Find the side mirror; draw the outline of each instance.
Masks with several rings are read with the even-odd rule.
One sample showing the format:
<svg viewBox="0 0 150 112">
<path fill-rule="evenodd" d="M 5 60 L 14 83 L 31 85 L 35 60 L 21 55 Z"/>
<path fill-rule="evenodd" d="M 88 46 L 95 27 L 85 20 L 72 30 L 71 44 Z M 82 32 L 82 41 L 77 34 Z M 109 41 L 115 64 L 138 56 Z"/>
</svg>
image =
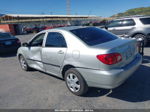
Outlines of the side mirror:
<svg viewBox="0 0 150 112">
<path fill-rule="evenodd" d="M 25 47 L 29 47 L 29 44 L 27 43 L 23 43 L 22 46 Z"/>
</svg>

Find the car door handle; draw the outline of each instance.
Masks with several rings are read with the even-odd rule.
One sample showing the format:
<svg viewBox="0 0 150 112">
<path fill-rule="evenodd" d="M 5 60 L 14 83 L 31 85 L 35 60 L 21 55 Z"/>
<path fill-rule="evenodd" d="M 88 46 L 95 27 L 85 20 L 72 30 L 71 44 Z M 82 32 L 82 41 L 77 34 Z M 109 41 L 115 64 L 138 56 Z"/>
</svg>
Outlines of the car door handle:
<svg viewBox="0 0 150 112">
<path fill-rule="evenodd" d="M 57 54 L 63 54 L 65 53 L 61 50 L 57 52 L 59 53 Z"/>
</svg>

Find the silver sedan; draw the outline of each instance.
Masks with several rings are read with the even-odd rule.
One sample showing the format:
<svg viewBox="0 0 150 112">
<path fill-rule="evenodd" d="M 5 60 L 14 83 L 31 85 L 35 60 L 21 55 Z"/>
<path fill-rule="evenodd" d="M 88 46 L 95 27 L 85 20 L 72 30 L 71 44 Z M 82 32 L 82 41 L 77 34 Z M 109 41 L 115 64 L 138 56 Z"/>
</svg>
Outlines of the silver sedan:
<svg viewBox="0 0 150 112">
<path fill-rule="evenodd" d="M 23 70 L 30 70 L 31 68 L 48 73 L 61 78 L 64 79 L 69 90 L 76 95 L 82 95 L 86 93 L 89 87 L 96 87 L 110 89 L 117 87 L 122 84 L 125 80 L 135 72 L 140 65 L 142 60 L 141 56 L 137 51 L 137 45 L 136 40 L 119 38 L 112 34 L 98 28 L 92 27 L 63 27 L 65 28 L 60 28 L 48 30 L 43 31 L 37 34 L 28 42 L 21 45 L 23 46 L 19 48 L 17 55 L 21 66 Z"/>
</svg>

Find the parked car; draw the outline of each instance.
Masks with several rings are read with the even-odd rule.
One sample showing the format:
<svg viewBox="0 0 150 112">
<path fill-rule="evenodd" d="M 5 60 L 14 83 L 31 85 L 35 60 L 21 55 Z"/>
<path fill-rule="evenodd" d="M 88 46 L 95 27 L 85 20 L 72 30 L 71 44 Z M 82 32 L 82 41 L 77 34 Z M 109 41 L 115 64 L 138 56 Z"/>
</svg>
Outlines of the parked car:
<svg viewBox="0 0 150 112">
<path fill-rule="evenodd" d="M 39 27 L 35 26 L 33 27 L 25 27 L 24 30 L 25 33 L 37 33 L 42 29 Z"/>
<path fill-rule="evenodd" d="M 21 45 L 21 43 L 19 39 L 13 36 L 9 33 L 0 32 L 0 54 L 13 52 L 17 52 L 17 50 Z"/>
<path fill-rule="evenodd" d="M 48 73 L 52 74 L 65 80 L 67 86 L 70 91 L 76 95 L 82 95 L 86 93 L 89 87 L 95 87 L 111 89 L 116 87 L 122 84 L 127 78 L 133 74 L 137 69 L 140 65 L 142 60 L 141 55 L 137 52 L 136 45 L 137 45 L 136 40 L 132 39 L 122 39 L 106 31 L 93 27 L 89 27 L 73 26 L 71 27 L 66 27 L 54 29 L 46 30 L 43 31 L 34 36 L 28 43 L 23 43 L 22 47 L 18 51 L 17 55 L 21 66 L 23 70 L 29 70 L 32 68 Z"/>
<path fill-rule="evenodd" d="M 103 21 L 95 22 L 94 22 L 92 26 L 103 28 L 105 27 L 105 25 L 109 22 L 106 20 L 101 20 Z"/>
<path fill-rule="evenodd" d="M 30 27 L 24 27 L 23 32 L 26 33 L 32 33 L 32 28 Z"/>
<path fill-rule="evenodd" d="M 107 24 L 105 28 L 109 31 L 119 36 L 124 37 L 130 37 L 138 39 L 139 38 L 143 38 L 144 42 L 145 47 L 146 46 L 150 40 L 150 16 L 128 16 L 130 17 L 125 17 L 118 19 L 112 21 Z"/>
</svg>

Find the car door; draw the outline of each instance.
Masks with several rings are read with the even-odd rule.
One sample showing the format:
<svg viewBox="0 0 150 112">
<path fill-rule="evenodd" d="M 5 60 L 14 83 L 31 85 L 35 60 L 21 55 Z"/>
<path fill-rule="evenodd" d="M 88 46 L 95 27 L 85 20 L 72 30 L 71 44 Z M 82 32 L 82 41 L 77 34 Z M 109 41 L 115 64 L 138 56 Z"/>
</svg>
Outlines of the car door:
<svg viewBox="0 0 150 112">
<path fill-rule="evenodd" d="M 44 70 L 44 66 L 43 66 L 41 53 L 42 49 L 43 42 L 45 35 L 45 33 L 41 33 L 37 35 L 29 42 L 28 55 L 29 59 L 28 57 L 29 64 L 30 66 L 36 69 L 44 71 L 42 70 Z"/>
<path fill-rule="evenodd" d="M 57 32 L 49 32 L 47 35 L 46 41 L 45 43 L 45 47 L 42 48 L 42 57 L 43 61 L 46 71 L 46 72 L 59 76 L 60 70 L 64 60 L 67 48 L 67 45 L 64 37 L 61 33 Z"/>
<path fill-rule="evenodd" d="M 119 35 L 124 36 L 128 36 L 129 32 L 136 27 L 134 27 L 135 25 L 135 23 L 133 19 L 126 19 L 122 21 L 122 25 L 119 29 L 120 32 Z"/>
</svg>

